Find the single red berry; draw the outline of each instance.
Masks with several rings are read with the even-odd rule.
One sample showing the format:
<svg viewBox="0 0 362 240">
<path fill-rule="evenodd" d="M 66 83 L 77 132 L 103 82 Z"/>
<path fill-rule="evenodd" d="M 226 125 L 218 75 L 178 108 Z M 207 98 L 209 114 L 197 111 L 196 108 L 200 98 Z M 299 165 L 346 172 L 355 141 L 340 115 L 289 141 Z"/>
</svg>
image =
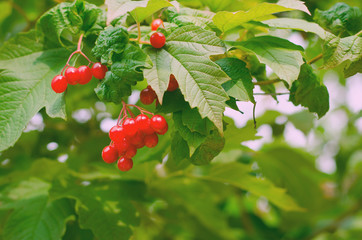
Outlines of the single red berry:
<svg viewBox="0 0 362 240">
<path fill-rule="evenodd" d="M 104 147 L 104 148 L 102 152 L 102 157 L 104 161 L 104 162 L 108 163 L 112 163 L 116 161 L 118 158 L 118 153 L 114 146 L 108 146 Z"/>
<path fill-rule="evenodd" d="M 68 84 L 75 85 L 77 84 L 80 78 L 79 71 L 77 68 L 73 67 L 68 67 L 65 72 L 65 74 L 64 74 L 68 82 Z"/>
<path fill-rule="evenodd" d="M 106 73 L 108 70 L 107 66 L 105 65 L 103 65 L 99 62 L 95 63 L 94 62 L 94 66 L 93 64 L 91 71 L 92 69 L 92 73 L 95 78 L 99 79 L 103 79 L 105 77 Z"/>
<path fill-rule="evenodd" d="M 179 86 L 177 81 L 174 75 L 172 73 L 170 76 L 169 84 L 167 90 L 168 91 L 170 91 L 171 92 L 176 90 Z"/>
<path fill-rule="evenodd" d="M 158 143 L 158 137 L 156 133 L 152 133 L 154 134 L 146 135 L 144 138 L 145 145 L 149 148 L 151 148 L 155 147 Z"/>
<path fill-rule="evenodd" d="M 154 91 L 154 90 L 147 88 L 146 88 L 142 90 L 140 94 L 140 100 L 144 105 L 148 105 L 152 104 L 152 102 L 156 99 L 156 95 Z"/>
<path fill-rule="evenodd" d="M 165 45 L 166 41 L 166 39 L 163 33 L 159 32 L 156 32 L 151 35 L 150 40 L 151 45 L 155 48 L 161 48 Z"/>
<path fill-rule="evenodd" d="M 164 117 L 160 115 L 154 115 L 151 119 L 151 126 L 155 131 L 157 133 L 161 135 L 163 135 L 167 132 L 168 128 L 168 125 Z"/>
<path fill-rule="evenodd" d="M 60 75 L 57 75 L 52 79 L 51 86 L 54 92 L 59 93 L 61 93 L 65 91 L 67 87 L 67 80 L 64 76 Z"/>
<path fill-rule="evenodd" d="M 136 125 L 136 123 L 134 119 L 132 118 L 126 118 L 123 123 L 122 126 L 123 126 L 123 130 L 126 136 L 132 137 L 133 136 L 137 133 L 138 129 Z"/>
<path fill-rule="evenodd" d="M 131 145 L 130 145 L 124 155 L 124 157 L 129 158 L 131 158 L 135 156 L 137 152 L 137 150 L 135 146 Z"/>
<path fill-rule="evenodd" d="M 124 171 L 122 172 L 129 171 L 133 166 L 133 162 L 131 158 L 122 157 L 118 160 L 117 165 L 119 169 L 119 170 Z"/>
<path fill-rule="evenodd" d="M 152 21 L 151 25 L 151 29 L 152 31 L 156 31 L 162 24 L 163 26 L 163 21 L 160 19 L 156 19 Z"/>
<path fill-rule="evenodd" d="M 135 120 L 139 130 L 146 135 L 148 135 L 154 133 L 154 131 L 152 127 L 151 126 L 151 121 L 149 117 L 148 116 L 144 114 L 141 114 L 137 116 Z"/>
<path fill-rule="evenodd" d="M 117 150 L 119 155 L 122 156 L 126 153 L 127 149 L 131 146 L 130 145 L 127 139 L 125 138 L 122 139 L 118 141 L 114 142 L 114 145 Z"/>
<path fill-rule="evenodd" d="M 92 73 L 91 69 L 87 66 L 85 65 L 83 65 L 78 68 L 79 76 L 79 78 L 78 83 L 83 85 L 86 84 L 91 81 L 92 77 Z"/>
<path fill-rule="evenodd" d="M 144 147 L 145 143 L 144 142 L 144 137 L 143 132 L 142 134 L 139 130 L 135 135 L 131 137 L 127 137 L 128 142 L 134 146 L 138 149 Z"/>
<path fill-rule="evenodd" d="M 123 127 L 118 125 L 113 126 L 110 130 L 109 133 L 109 135 L 110 139 L 114 142 L 118 142 L 122 140 L 125 136 L 124 134 Z"/>
</svg>

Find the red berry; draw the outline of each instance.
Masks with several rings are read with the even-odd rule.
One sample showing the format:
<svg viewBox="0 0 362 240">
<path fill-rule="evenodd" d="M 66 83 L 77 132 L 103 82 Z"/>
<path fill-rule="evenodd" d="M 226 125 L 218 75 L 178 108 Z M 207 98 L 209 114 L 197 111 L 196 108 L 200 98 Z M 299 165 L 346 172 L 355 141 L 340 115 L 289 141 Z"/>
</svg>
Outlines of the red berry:
<svg viewBox="0 0 362 240">
<path fill-rule="evenodd" d="M 155 48 L 161 48 L 165 45 L 166 39 L 163 33 L 157 32 L 156 32 L 151 35 L 150 40 L 151 45 Z"/>
<path fill-rule="evenodd" d="M 135 135 L 131 137 L 127 137 L 128 142 L 134 146 L 138 149 L 144 147 L 145 143 L 144 142 L 144 137 L 143 133 L 142 133 L 138 131 Z"/>
<path fill-rule="evenodd" d="M 175 91 L 179 86 L 177 81 L 174 75 L 172 73 L 170 76 L 169 84 L 167 90 L 168 91 Z"/>
<path fill-rule="evenodd" d="M 156 95 L 153 89 L 146 88 L 142 90 L 140 94 L 140 100 L 144 105 L 148 105 L 152 104 L 152 102 L 156 99 Z"/>
<path fill-rule="evenodd" d="M 116 161 L 118 157 L 118 153 L 114 146 L 107 146 L 103 149 L 102 153 L 102 157 L 104 161 L 104 162 L 108 163 L 112 163 Z"/>
<path fill-rule="evenodd" d="M 130 136 L 131 137 L 135 135 L 137 133 L 138 129 L 136 125 L 136 123 L 134 119 L 132 118 L 126 118 L 123 123 L 123 129 L 126 136 Z"/>
<path fill-rule="evenodd" d="M 151 126 L 155 131 L 157 133 L 161 135 L 163 135 L 167 132 L 168 128 L 168 125 L 164 117 L 160 115 L 154 115 L 151 119 Z"/>
<path fill-rule="evenodd" d="M 67 87 L 67 80 L 64 76 L 60 75 L 57 75 L 52 79 L 51 86 L 54 92 L 59 93 L 61 93 L 65 91 Z"/>
<path fill-rule="evenodd" d="M 110 139 L 114 142 L 118 142 L 122 140 L 125 136 L 124 137 L 123 127 L 118 125 L 114 126 L 110 129 L 109 134 Z"/>
<path fill-rule="evenodd" d="M 119 170 L 124 171 L 129 171 L 133 166 L 133 162 L 131 158 L 122 157 L 118 160 L 117 165 L 119 169 Z"/>
<path fill-rule="evenodd" d="M 135 156 L 137 152 L 137 150 L 135 146 L 131 145 L 130 145 L 127 150 L 124 156 L 124 157 L 129 158 L 131 158 Z"/>
<path fill-rule="evenodd" d="M 73 67 L 68 67 L 65 72 L 65 74 L 64 74 L 68 82 L 68 84 L 75 85 L 77 84 L 80 78 L 79 71 L 77 68 Z"/>
<path fill-rule="evenodd" d="M 154 133 L 154 131 L 152 127 L 151 126 L 151 122 L 150 118 L 146 115 L 145 114 L 141 114 L 137 116 L 135 120 L 138 128 L 140 131 L 146 135 L 148 135 Z"/>
<path fill-rule="evenodd" d="M 158 143 L 158 137 L 156 133 L 152 133 L 154 134 L 146 135 L 144 138 L 145 145 L 149 148 L 151 148 L 155 147 Z"/>
<path fill-rule="evenodd" d="M 130 145 L 127 139 L 125 138 L 122 139 L 118 141 L 114 142 L 114 145 L 117 150 L 119 155 L 121 155 L 121 156 L 125 154 L 127 150 L 130 146 Z"/>
<path fill-rule="evenodd" d="M 78 68 L 79 76 L 79 81 L 78 79 L 79 84 L 86 84 L 91 81 L 92 77 L 92 73 L 91 69 L 87 66 L 83 65 Z"/>
<path fill-rule="evenodd" d="M 99 79 L 103 79 L 105 77 L 106 73 L 108 70 L 106 65 L 102 65 L 101 63 L 97 62 L 98 63 L 94 63 L 94 65 L 92 67 L 92 73 L 95 78 Z"/>
<path fill-rule="evenodd" d="M 151 29 L 152 31 L 156 31 L 162 24 L 163 26 L 163 21 L 160 19 L 156 19 L 152 21 L 151 25 Z"/>
</svg>

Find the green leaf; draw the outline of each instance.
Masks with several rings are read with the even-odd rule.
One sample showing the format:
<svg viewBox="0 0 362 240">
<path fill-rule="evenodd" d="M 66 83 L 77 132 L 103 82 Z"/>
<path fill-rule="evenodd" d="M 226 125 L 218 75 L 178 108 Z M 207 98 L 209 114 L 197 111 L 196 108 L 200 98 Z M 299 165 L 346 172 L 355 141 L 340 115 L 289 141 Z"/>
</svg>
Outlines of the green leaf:
<svg viewBox="0 0 362 240">
<path fill-rule="evenodd" d="M 196 26 L 199 26 L 207 30 L 215 30 L 217 29 L 215 25 L 212 20 L 212 18 L 214 14 L 210 12 L 187 8 L 181 7 L 179 11 L 175 8 L 170 8 L 166 11 L 169 21 L 181 26 L 192 24 Z"/>
<path fill-rule="evenodd" d="M 229 184 L 233 186 L 247 191 L 258 196 L 262 196 L 266 197 L 269 201 L 278 207 L 286 211 L 302 211 L 303 209 L 287 194 L 285 189 L 278 188 L 272 183 L 266 179 L 258 178 L 249 174 L 250 170 L 251 172 L 250 166 L 234 162 L 233 163 L 219 164 L 213 164 L 207 171 L 203 171 L 203 174 L 200 174 L 200 171 L 195 171 L 194 175 L 195 177 L 211 181 L 218 182 L 225 184 Z"/>
<path fill-rule="evenodd" d="M 112 64 L 113 60 L 113 54 L 121 54 L 124 50 L 129 41 L 128 33 L 126 28 L 121 27 L 117 27 L 109 26 L 103 31 L 102 31 L 97 39 L 96 44 L 92 51 L 95 57 L 100 58 L 102 63 Z"/>
<path fill-rule="evenodd" d="M 235 47 L 242 47 L 254 52 L 260 61 L 260 62 L 264 63 L 272 69 L 278 77 L 286 81 L 290 84 L 297 79 L 300 71 L 300 67 L 304 62 L 301 53 L 304 49 L 300 46 L 296 45 L 285 39 L 280 38 L 271 36 L 262 36 L 258 37 L 255 37 L 243 42 L 234 42 Z"/>
<path fill-rule="evenodd" d="M 331 35 L 326 39 L 324 47 L 323 57 L 324 63 L 323 67 L 327 69 L 334 68 L 340 65 L 344 68 L 345 75 L 350 76 L 354 75 L 356 73 L 361 71 L 362 53 L 362 37 L 354 35 L 349 37 L 341 38 Z"/>
<path fill-rule="evenodd" d="M 147 81 L 155 91 L 161 104 L 163 95 L 167 88 L 169 81 L 170 74 L 173 74 L 177 80 L 181 91 L 184 96 L 186 101 L 190 103 L 191 108 L 197 107 L 202 117 L 207 117 L 216 125 L 220 132 L 222 132 L 222 114 L 226 105 L 227 95 L 221 85 L 228 80 L 227 76 L 219 67 L 219 66 L 210 60 L 209 56 L 215 54 L 221 54 L 225 52 L 225 48 L 221 40 L 212 33 L 196 26 L 188 25 L 177 29 L 168 36 L 165 46 L 159 50 L 148 46 L 145 50 L 151 58 L 154 65 L 152 69 L 147 69 L 144 71 Z"/>
<path fill-rule="evenodd" d="M 190 131 L 194 132 L 198 132 L 204 135 L 208 135 L 210 131 L 211 128 L 213 128 L 213 124 L 206 118 L 202 119 L 199 113 L 196 108 L 192 109 L 188 106 L 183 109 L 182 114 L 182 122 Z"/>
<path fill-rule="evenodd" d="M 115 19 L 130 12 L 136 21 L 140 23 L 145 19 L 161 9 L 167 7 L 174 6 L 165 0 L 153 0 L 145 1 L 147 0 L 139 1 L 116 0 L 106 0 L 105 3 L 108 7 L 107 18 L 107 24 L 111 23 Z"/>
<path fill-rule="evenodd" d="M 171 151 L 168 159 L 165 166 L 170 170 L 175 170 L 182 169 L 190 165 L 190 160 L 189 162 L 190 156 L 190 152 L 189 147 L 187 143 L 181 136 L 179 132 L 175 132 L 172 138 L 171 143 Z"/>
<path fill-rule="evenodd" d="M 8 197 L 12 200 L 11 206 L 14 210 L 11 214 L 4 227 L 3 232 L 4 239 L 13 240 L 38 240 L 61 239 L 61 238 L 65 231 L 66 222 L 73 218 L 73 207 L 69 200 L 63 199 L 52 201 L 49 200 L 48 195 L 48 189 L 50 185 L 42 181 L 36 179 L 32 179 L 22 182 L 8 193 Z"/>
<path fill-rule="evenodd" d="M 61 48 L 46 48 L 39 39 L 36 39 L 36 31 L 24 34 L 20 34 L 13 39 L 5 43 L 0 49 L 0 133 L 0 151 L 12 146 L 20 136 L 27 123 L 44 105 L 49 116 L 54 117 L 65 117 L 63 94 L 57 94 L 50 88 L 52 78 L 60 72 L 66 61 L 70 53 L 65 49 Z"/>
<path fill-rule="evenodd" d="M 306 32 L 310 32 L 314 33 L 320 37 L 321 39 L 325 39 L 327 36 L 327 32 L 320 26 L 318 24 L 301 19 L 287 18 L 274 18 L 276 19 L 271 19 L 263 21 L 261 22 L 265 24 L 266 24 L 270 27 L 272 27 L 284 29 L 292 29 Z"/>
<path fill-rule="evenodd" d="M 118 103 L 122 102 L 122 97 L 130 96 L 132 92 L 131 87 L 132 85 L 136 85 L 137 81 L 143 81 L 143 68 L 151 68 L 152 63 L 148 56 L 137 46 L 131 43 L 125 45 L 122 54 L 118 54 L 116 58 L 111 67 L 111 71 L 108 71 L 104 79 L 95 90 L 98 97 L 103 101 Z"/>
<path fill-rule="evenodd" d="M 314 112 L 318 114 L 319 118 L 325 115 L 329 108 L 329 96 L 327 88 L 322 84 L 318 78 L 313 72 L 313 70 L 311 66 L 307 64 L 302 65 L 300 74 L 297 81 L 293 82 L 290 92 L 290 101 L 296 106 L 300 104 L 305 107 L 309 107 L 308 108 L 310 112 Z"/>
<path fill-rule="evenodd" d="M 357 7 L 352 7 L 343 2 L 339 2 L 329 9 L 330 10 L 323 11 L 316 9 L 315 14 L 313 19 L 320 25 L 327 30 L 331 31 L 335 35 L 344 37 L 350 35 L 356 34 L 357 32 L 361 31 L 362 27 L 362 14 L 361 10 Z"/>
<path fill-rule="evenodd" d="M 85 33 L 85 36 L 101 31 L 105 26 L 105 16 L 103 10 L 92 4 L 87 3 L 81 0 L 77 0 L 72 3 L 66 2 L 62 3 L 51 9 L 42 16 L 37 23 L 37 29 L 43 33 L 47 44 L 66 46 L 71 46 L 76 43 L 81 33 Z"/>
<path fill-rule="evenodd" d="M 235 13 L 223 11 L 219 12 L 213 17 L 213 21 L 218 28 L 224 32 L 225 32 L 234 28 L 240 26 L 244 23 L 266 16 L 276 13 L 281 12 L 295 10 L 300 10 L 310 14 L 303 2 L 294 0 L 281 0 L 277 3 L 262 3 L 252 8 L 246 12 L 242 11 L 234 12 Z"/>
<path fill-rule="evenodd" d="M 182 119 L 182 112 L 175 112 L 174 114 L 173 112 L 173 117 L 175 129 L 177 130 L 184 140 L 186 140 L 188 144 L 189 145 L 195 148 L 196 148 L 202 144 L 202 143 L 206 138 L 206 136 L 198 132 L 192 132 L 188 127 L 183 124 Z"/>
<path fill-rule="evenodd" d="M 204 165 L 208 164 L 221 152 L 224 147 L 225 143 L 225 138 L 215 129 L 211 134 L 207 135 L 207 136 L 203 143 L 198 147 L 192 155 L 190 159 L 191 162 L 195 165 Z"/>
<path fill-rule="evenodd" d="M 135 18 L 136 22 L 141 22 L 156 12 L 163 8 L 174 6 L 166 0 L 148 0 L 146 6 L 138 7 L 131 11 L 132 16 Z"/>
<path fill-rule="evenodd" d="M 94 191 L 92 186 L 87 187 L 75 184 L 76 179 L 70 177 L 67 179 L 62 179 L 53 183 L 52 189 L 50 191 L 51 196 L 56 199 L 61 198 L 68 198 L 76 200 L 76 211 L 78 215 L 80 227 L 86 229 L 91 229 L 96 238 L 102 239 L 117 240 L 128 239 L 131 235 L 131 229 L 127 226 L 129 218 L 133 218 L 133 215 L 129 215 L 126 208 L 121 210 L 121 212 L 116 212 L 112 205 L 108 202 L 103 200 L 101 196 Z M 118 202 L 123 201 L 119 197 Z M 130 208 L 133 206 L 127 206 Z"/>
<path fill-rule="evenodd" d="M 256 103 L 253 95 L 253 90 L 254 86 L 252 82 L 252 78 L 250 74 L 249 70 L 246 66 L 246 63 L 236 58 L 224 58 L 216 61 L 216 62 L 221 68 L 231 79 L 231 80 L 227 82 L 222 85 L 228 95 L 233 97 L 240 101 L 250 101 Z"/>
</svg>

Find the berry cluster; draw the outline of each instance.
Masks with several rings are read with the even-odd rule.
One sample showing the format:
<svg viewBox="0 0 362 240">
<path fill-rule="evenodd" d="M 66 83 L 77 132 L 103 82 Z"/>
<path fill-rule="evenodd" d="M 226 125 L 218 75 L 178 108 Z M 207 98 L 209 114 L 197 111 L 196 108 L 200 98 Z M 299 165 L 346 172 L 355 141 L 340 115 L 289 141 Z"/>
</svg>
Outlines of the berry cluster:
<svg viewBox="0 0 362 240">
<path fill-rule="evenodd" d="M 109 134 L 111 141 L 110 145 L 105 147 L 102 152 L 102 158 L 107 163 L 114 163 L 118 158 L 117 166 L 122 171 L 129 171 L 133 166 L 132 157 L 136 156 L 137 150 L 145 146 L 149 148 L 155 147 L 158 143 L 158 135 L 164 135 L 168 129 L 168 125 L 164 117 L 159 115 L 154 115 L 137 106 L 123 103 L 123 107 L 119 119 L 123 115 L 122 119 L 117 122 L 117 124 L 110 129 Z M 129 109 L 128 106 L 134 106 L 142 113 L 136 117 L 133 114 Z M 127 111 L 130 113 L 131 117 L 128 118 Z M 145 113 L 152 115 L 151 119 Z"/>
<path fill-rule="evenodd" d="M 147 87 L 148 88 L 143 89 L 140 94 L 140 100 L 144 105 L 148 105 L 152 104 L 155 99 L 157 99 L 157 96 L 155 92 L 149 84 Z M 174 75 L 172 73 L 170 76 L 169 84 L 167 90 L 167 91 L 171 92 L 176 90 L 179 86 L 177 81 Z"/>
<path fill-rule="evenodd" d="M 69 58 L 65 66 L 61 72 L 61 74 L 57 75 L 52 79 L 51 86 L 54 92 L 59 93 L 64 92 L 67 88 L 68 84 L 72 85 L 81 84 L 83 85 L 89 83 L 93 76 L 98 79 L 103 79 L 107 71 L 107 67 L 98 62 L 93 64 L 92 68 L 88 68 L 93 62 L 89 60 L 89 59 L 81 50 L 81 46 L 83 35 L 81 35 L 78 42 L 78 46 L 77 50 L 72 53 Z M 89 66 L 83 65 L 77 68 L 69 65 L 71 58 L 76 54 L 80 54 L 88 60 Z"/>
</svg>

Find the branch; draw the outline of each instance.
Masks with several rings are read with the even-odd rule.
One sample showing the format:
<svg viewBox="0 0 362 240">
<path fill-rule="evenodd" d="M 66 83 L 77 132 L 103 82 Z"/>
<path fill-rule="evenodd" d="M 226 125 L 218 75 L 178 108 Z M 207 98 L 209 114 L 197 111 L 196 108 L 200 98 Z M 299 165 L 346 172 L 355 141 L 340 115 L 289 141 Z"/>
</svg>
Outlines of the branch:
<svg viewBox="0 0 362 240">
<path fill-rule="evenodd" d="M 269 80 L 257 82 L 253 82 L 254 85 L 268 85 L 276 83 L 282 81 L 281 79 L 275 79 L 273 80 Z"/>
<path fill-rule="evenodd" d="M 353 215 L 357 213 L 360 209 L 362 204 L 362 200 L 360 200 L 355 204 L 347 211 L 334 220 L 329 224 L 325 226 L 314 232 L 304 239 L 305 240 L 311 240 L 313 239 L 324 232 L 333 232 L 337 230 L 342 222 Z"/>
<path fill-rule="evenodd" d="M 322 58 L 323 56 L 322 52 L 321 54 L 318 55 L 306 63 L 308 64 L 312 64 L 316 62 Z"/>
</svg>

